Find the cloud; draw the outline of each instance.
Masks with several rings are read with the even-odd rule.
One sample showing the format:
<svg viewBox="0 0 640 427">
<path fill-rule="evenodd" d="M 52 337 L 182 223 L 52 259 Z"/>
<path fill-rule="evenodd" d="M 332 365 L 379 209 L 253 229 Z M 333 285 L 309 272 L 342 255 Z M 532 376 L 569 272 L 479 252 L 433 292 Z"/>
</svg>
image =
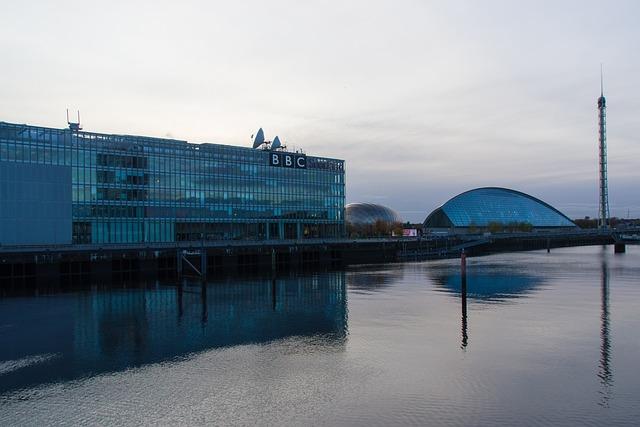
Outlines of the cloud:
<svg viewBox="0 0 640 427">
<path fill-rule="evenodd" d="M 605 63 L 612 214 L 639 205 L 636 188 L 640 102 L 640 56 L 640 30 L 636 24 L 640 3 L 622 0 L 609 4 L 593 1 L 511 3 L 498 1 L 474 2 L 399 1 L 301 2 L 276 0 L 265 2 L 111 2 L 90 8 L 75 0 L 50 5 L 45 2 L 14 2 L 4 11 L 6 19 L 0 30 L 4 83 L 0 89 L 0 120 L 62 127 L 65 107 L 81 109 L 86 130 L 158 136 L 169 134 L 189 141 L 249 145 L 249 136 L 262 126 L 270 136 L 278 135 L 291 147 L 304 148 L 308 154 L 344 158 L 347 162 L 347 197 L 349 201 L 382 200 L 415 221 L 457 193 L 481 185 L 498 185 L 528 191 L 575 216 L 594 215 L 597 208 L 597 137 L 595 101 L 599 91 L 599 63 Z M 23 16 L 29 16 L 29 31 L 25 32 Z M 58 25 L 63 20 L 74 26 Z"/>
</svg>

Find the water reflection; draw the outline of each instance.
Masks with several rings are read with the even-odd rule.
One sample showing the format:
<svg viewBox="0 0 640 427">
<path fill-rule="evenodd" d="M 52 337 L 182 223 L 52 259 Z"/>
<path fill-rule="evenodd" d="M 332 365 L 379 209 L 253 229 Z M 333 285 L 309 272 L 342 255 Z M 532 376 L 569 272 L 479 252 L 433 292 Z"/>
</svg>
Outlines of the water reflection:
<svg viewBox="0 0 640 427">
<path fill-rule="evenodd" d="M 467 283 L 466 274 L 463 274 L 461 278 L 461 301 L 462 313 L 461 324 L 462 334 L 461 347 L 464 351 L 468 345 L 467 310 Z"/>
<path fill-rule="evenodd" d="M 391 265 L 384 269 L 377 267 L 372 270 L 370 266 L 362 266 L 352 267 L 347 274 L 347 279 L 350 291 L 363 292 L 370 293 L 379 291 L 394 285 L 403 280 L 404 269 L 396 265 Z"/>
<path fill-rule="evenodd" d="M 187 356 L 191 353 L 221 347 L 253 343 L 262 343 L 286 337 L 322 335 L 322 343 L 342 349 L 346 335 L 347 319 L 345 278 L 343 272 L 330 272 L 306 277 L 241 280 L 230 280 L 205 284 L 183 282 L 176 286 L 154 286 L 150 288 L 87 290 L 83 292 L 50 295 L 36 298 L 0 298 L 0 392 L 49 382 L 74 379 Z"/>
<path fill-rule="evenodd" d="M 510 299 L 525 297 L 544 282 L 542 278 L 520 272 L 516 269 L 504 268 L 496 268 L 492 266 L 474 266 L 474 270 L 469 270 L 466 276 L 465 287 L 465 301 L 467 296 L 472 299 L 479 302 L 503 302 Z M 431 279 L 440 290 L 455 295 L 462 295 L 463 287 L 462 276 L 459 269 L 451 268 L 444 269 L 434 269 L 430 271 Z"/>
<path fill-rule="evenodd" d="M 437 289 L 461 297 L 461 341 L 460 348 L 465 351 L 469 344 L 469 338 L 468 327 L 469 323 L 468 314 L 468 297 L 479 303 L 489 303 L 504 302 L 510 299 L 525 297 L 544 282 L 542 278 L 523 273 L 514 268 L 486 264 L 488 265 L 477 265 L 465 274 L 462 273 L 459 267 L 450 265 L 431 268 L 428 272 Z"/>
<path fill-rule="evenodd" d="M 600 314 L 601 323 L 600 334 L 601 340 L 599 370 L 598 375 L 602 388 L 600 392 L 602 399 L 600 403 L 603 406 L 608 407 L 611 396 L 611 390 L 613 383 L 613 375 L 610 362 L 611 358 L 610 352 L 611 348 L 610 333 L 609 304 L 609 281 L 608 266 L 606 258 L 603 258 L 601 265 L 601 316 Z"/>
</svg>

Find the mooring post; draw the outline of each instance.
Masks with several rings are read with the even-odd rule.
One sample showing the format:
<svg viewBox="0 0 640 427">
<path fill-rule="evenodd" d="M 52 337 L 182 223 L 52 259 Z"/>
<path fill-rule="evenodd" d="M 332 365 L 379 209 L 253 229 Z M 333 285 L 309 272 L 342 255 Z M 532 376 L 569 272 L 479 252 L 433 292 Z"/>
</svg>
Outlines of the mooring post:
<svg viewBox="0 0 640 427">
<path fill-rule="evenodd" d="M 626 247 L 624 243 L 615 243 L 614 246 L 614 253 L 618 254 L 619 253 L 625 253 L 626 251 Z"/>
<path fill-rule="evenodd" d="M 207 285 L 205 281 L 201 281 L 201 298 L 202 310 L 201 321 L 203 325 L 207 323 L 208 317 L 208 311 L 207 290 Z"/>
<path fill-rule="evenodd" d="M 178 278 L 177 291 L 177 297 L 178 313 L 178 317 L 182 319 L 183 313 L 183 284 L 182 279 Z"/>
<path fill-rule="evenodd" d="M 551 239 L 547 238 L 547 253 L 550 253 L 550 240 Z"/>
<path fill-rule="evenodd" d="M 208 269 L 207 262 L 207 253 L 205 249 L 202 249 L 201 254 L 201 278 L 203 281 L 207 279 L 207 267 Z"/>
<path fill-rule="evenodd" d="M 275 276 L 272 276 L 272 284 L 271 282 L 272 288 L 272 310 L 275 311 L 276 311 L 277 305 L 277 290 Z"/>
<path fill-rule="evenodd" d="M 462 249 L 461 254 L 461 274 L 463 278 L 466 278 L 466 254 L 464 250 L 465 249 Z"/>
<path fill-rule="evenodd" d="M 275 271 L 276 269 L 276 255 L 275 250 L 276 249 L 272 248 L 271 253 L 271 267 L 272 271 Z"/>
</svg>

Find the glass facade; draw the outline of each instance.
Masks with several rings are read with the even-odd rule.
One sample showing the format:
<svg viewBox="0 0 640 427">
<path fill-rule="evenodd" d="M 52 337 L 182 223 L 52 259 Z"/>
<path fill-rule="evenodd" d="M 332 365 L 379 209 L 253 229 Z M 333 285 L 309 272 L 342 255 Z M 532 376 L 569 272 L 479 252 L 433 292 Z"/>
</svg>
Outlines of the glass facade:
<svg viewBox="0 0 640 427">
<path fill-rule="evenodd" d="M 540 200 L 521 192 L 503 188 L 488 187 L 471 190 L 454 197 L 430 214 L 425 221 L 425 228 L 478 227 L 485 227 L 492 223 L 508 224 L 513 223 L 526 223 L 538 228 L 555 227 L 577 227 L 572 221 L 556 209 Z"/>
<path fill-rule="evenodd" d="M 380 205 L 368 203 L 351 203 L 346 206 L 346 223 L 354 225 L 372 225 L 379 221 L 381 221 L 388 224 L 401 223 L 402 219 L 397 212 L 387 207 Z"/>
<path fill-rule="evenodd" d="M 344 233 L 344 161 L 310 156 L 305 156 L 304 168 L 270 162 L 270 151 L 213 144 L 195 144 L 184 141 L 125 135 L 113 135 L 13 124 L 0 122 L 0 161 L 65 166 L 71 168 L 72 210 L 72 242 L 76 244 L 130 243 L 192 241 L 327 238 L 341 237 Z"/>
</svg>

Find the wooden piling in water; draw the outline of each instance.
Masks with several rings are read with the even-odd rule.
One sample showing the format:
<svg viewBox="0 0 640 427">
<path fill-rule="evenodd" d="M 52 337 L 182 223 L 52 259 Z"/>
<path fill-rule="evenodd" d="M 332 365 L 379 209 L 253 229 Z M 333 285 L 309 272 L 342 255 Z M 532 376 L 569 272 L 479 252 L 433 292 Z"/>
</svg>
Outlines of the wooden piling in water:
<svg viewBox="0 0 640 427">
<path fill-rule="evenodd" d="M 200 267 L 201 273 L 201 279 L 206 282 L 207 276 L 207 271 L 208 267 L 207 262 L 207 252 L 204 248 L 201 251 L 201 263 Z"/>
<path fill-rule="evenodd" d="M 461 274 L 463 278 L 466 277 L 466 254 L 464 250 L 464 248 L 461 252 Z"/>
</svg>

